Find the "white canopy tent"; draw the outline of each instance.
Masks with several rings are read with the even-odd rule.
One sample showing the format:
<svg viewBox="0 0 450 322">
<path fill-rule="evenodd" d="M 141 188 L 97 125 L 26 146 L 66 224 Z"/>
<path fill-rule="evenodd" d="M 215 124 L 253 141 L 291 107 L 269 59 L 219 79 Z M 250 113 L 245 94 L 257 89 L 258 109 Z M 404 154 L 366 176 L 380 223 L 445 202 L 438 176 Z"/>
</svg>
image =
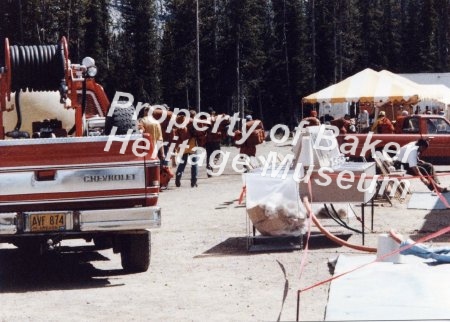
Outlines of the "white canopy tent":
<svg viewBox="0 0 450 322">
<path fill-rule="evenodd" d="M 398 80 L 407 83 L 408 85 L 417 87 L 420 100 L 433 101 L 441 103 L 446 105 L 450 104 L 450 88 L 442 84 L 419 84 L 407 78 L 391 72 L 386 70 L 383 70 L 378 73 L 384 74 L 397 79 Z"/>
<path fill-rule="evenodd" d="M 450 88 L 442 84 L 423 84 L 422 86 L 424 90 L 422 94 L 421 93 L 421 98 L 424 100 L 435 100 L 441 102 L 445 104 L 450 104 Z"/>
<path fill-rule="evenodd" d="M 374 103 L 375 106 L 380 106 L 386 103 L 391 102 L 391 103 L 428 105 L 428 101 L 432 103 L 431 105 L 438 105 L 440 109 L 443 109 L 447 118 L 450 117 L 450 88 L 442 84 L 419 84 L 407 78 L 391 72 L 387 70 L 377 72 L 369 68 L 367 68 L 339 82 L 307 96 L 302 99 L 302 103 L 316 103 L 329 104 L 358 102 L 365 103 Z M 392 118 L 395 114 L 392 110 Z"/>
<path fill-rule="evenodd" d="M 358 102 L 375 102 L 379 103 L 394 102 L 407 102 L 414 103 L 418 101 L 419 91 L 417 87 L 397 79 L 387 74 L 380 73 L 368 68 L 354 75 L 349 77 L 338 83 L 330 86 L 303 98 L 302 103 L 318 103 L 322 102 L 327 103 Z"/>
</svg>

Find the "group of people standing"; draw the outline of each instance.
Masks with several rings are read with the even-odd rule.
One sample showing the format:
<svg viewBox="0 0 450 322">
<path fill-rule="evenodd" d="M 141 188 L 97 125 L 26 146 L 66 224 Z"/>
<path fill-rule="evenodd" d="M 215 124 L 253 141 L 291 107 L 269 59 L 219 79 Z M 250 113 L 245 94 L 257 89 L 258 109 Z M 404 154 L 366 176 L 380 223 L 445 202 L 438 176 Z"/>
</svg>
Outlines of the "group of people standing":
<svg viewBox="0 0 450 322">
<path fill-rule="evenodd" d="M 442 193 L 448 193 L 448 188 L 442 186 L 432 164 L 424 161 L 420 157 L 429 146 L 429 141 L 424 139 L 421 139 L 407 144 L 401 147 L 398 153 L 394 158 L 395 162 L 394 165 L 397 170 L 403 169 L 406 173 L 419 178 L 427 187 L 431 191 Z M 370 116 L 367 108 L 361 108 L 360 112 L 356 120 L 360 132 L 366 132 L 371 131 L 380 134 L 387 134 L 394 133 L 395 129 L 393 122 L 387 117 L 385 111 L 380 111 L 377 117 L 370 126 Z M 327 124 L 336 125 L 339 129 L 341 134 L 347 134 L 349 129 L 348 126 L 350 124 L 348 114 L 339 119 L 339 123 L 327 114 L 318 119 L 316 111 L 312 111 L 309 117 L 303 119 L 309 122 L 309 125 L 320 125 L 323 121 Z M 405 110 L 401 110 L 399 117 L 409 116 L 409 113 Z M 324 121 L 325 117 L 327 117 L 327 121 Z"/>
<path fill-rule="evenodd" d="M 345 115 L 339 118 L 334 118 L 328 113 L 324 114 L 319 119 L 317 116 L 317 111 L 313 110 L 310 112 L 310 116 L 303 119 L 308 122 L 308 126 L 315 126 L 323 124 L 336 126 L 339 130 L 340 134 L 356 133 L 356 127 L 354 123 L 349 114 L 345 114 Z"/>
<path fill-rule="evenodd" d="M 251 115 L 247 115 L 241 123 L 241 127 L 233 131 L 229 130 L 230 123 L 228 115 L 222 114 L 218 115 L 211 107 L 208 111 L 208 116 L 203 116 L 196 118 L 197 113 L 194 108 L 189 110 L 189 115 L 185 115 L 182 111 L 176 114 L 177 124 L 188 124 L 184 127 L 180 128 L 176 127 L 169 131 L 167 129 L 168 121 L 159 123 L 160 111 L 153 111 L 152 115 L 149 116 L 150 106 L 145 108 L 143 117 L 138 120 L 138 127 L 141 132 L 149 134 L 158 148 L 157 155 L 161 162 L 161 186 L 167 187 L 168 182 L 174 175 L 176 187 L 181 187 L 181 180 L 187 164 L 191 165 L 190 178 L 190 183 L 191 187 L 198 187 L 199 146 L 206 151 L 206 162 L 207 176 L 212 177 L 213 164 L 216 164 L 220 158 L 221 143 L 227 140 L 232 132 L 232 139 L 236 141 L 240 139 L 244 127 L 247 129 L 252 126 L 253 122 L 258 122 L 257 132 L 260 137 L 264 130 L 261 120 L 253 120 Z M 248 139 L 236 146 L 240 148 L 240 153 L 249 156 L 256 156 L 256 145 L 262 142 L 259 140 L 255 140 L 253 135 L 250 135 Z M 165 119 L 167 120 L 173 117 L 173 113 L 168 111 Z M 201 132 L 194 124 L 194 117 L 197 123 L 201 123 Z M 172 164 L 176 166 L 175 175 L 171 171 Z M 185 122 L 185 117 L 189 117 L 189 121 Z M 163 174 L 166 179 L 163 179 Z"/>
<path fill-rule="evenodd" d="M 394 133 L 395 129 L 393 123 L 386 115 L 385 111 L 380 111 L 372 125 L 370 125 L 370 115 L 366 108 L 362 108 L 356 119 L 352 119 L 350 115 L 348 114 L 336 119 L 327 113 L 317 118 L 317 111 L 314 110 L 310 112 L 310 116 L 304 119 L 310 123 L 310 126 L 314 125 L 327 124 L 335 126 L 340 130 L 340 134 L 354 133 L 359 132 L 364 133 L 370 131 L 377 133 Z"/>
</svg>

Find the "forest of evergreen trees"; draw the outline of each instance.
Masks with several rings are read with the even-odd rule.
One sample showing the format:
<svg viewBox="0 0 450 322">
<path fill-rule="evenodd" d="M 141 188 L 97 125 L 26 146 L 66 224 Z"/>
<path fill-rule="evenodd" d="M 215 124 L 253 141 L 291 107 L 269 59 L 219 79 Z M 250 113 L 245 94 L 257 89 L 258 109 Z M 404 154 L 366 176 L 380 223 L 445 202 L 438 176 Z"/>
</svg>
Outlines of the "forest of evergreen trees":
<svg viewBox="0 0 450 322">
<path fill-rule="evenodd" d="M 376 70 L 387 69 L 395 73 L 449 72 L 449 28 L 450 0 L 0 0 L 0 39 L 8 37 L 11 45 L 54 44 L 63 35 L 68 38 L 71 61 L 78 64 L 85 55 L 95 58 L 99 71 L 98 80 L 105 88 L 111 99 L 115 91 L 131 92 L 137 100 L 153 104 L 165 103 L 172 107 L 196 107 L 197 103 L 197 12 L 199 17 L 200 107 L 203 112 L 212 106 L 216 111 L 231 113 L 243 108 L 264 120 L 267 126 L 277 123 L 292 123 L 298 114 L 302 97 L 369 67 Z"/>
</svg>

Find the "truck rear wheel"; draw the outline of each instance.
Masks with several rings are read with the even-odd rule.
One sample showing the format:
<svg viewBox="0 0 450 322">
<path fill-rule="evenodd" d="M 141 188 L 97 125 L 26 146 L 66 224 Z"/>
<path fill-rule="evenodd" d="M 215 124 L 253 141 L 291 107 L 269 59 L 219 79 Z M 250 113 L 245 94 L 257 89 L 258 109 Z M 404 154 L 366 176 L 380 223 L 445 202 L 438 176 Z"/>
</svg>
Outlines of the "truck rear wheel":
<svg viewBox="0 0 450 322">
<path fill-rule="evenodd" d="M 101 236 L 99 237 L 94 237 L 93 239 L 95 247 L 100 250 L 101 249 L 108 249 L 113 247 L 113 245 L 112 238 L 107 236 Z"/>
<path fill-rule="evenodd" d="M 145 233 L 139 234 L 135 234 L 125 235 L 121 236 L 121 263 L 124 270 L 130 272 L 143 272 L 147 271 L 150 263 L 151 241 L 151 236 L 150 232 L 146 231 Z"/>
<path fill-rule="evenodd" d="M 29 255 L 38 255 L 41 253 L 42 247 L 42 241 L 38 239 L 28 239 L 24 241 L 15 242 L 14 245 L 18 248 L 20 252 Z"/>
<path fill-rule="evenodd" d="M 107 116 L 105 120 L 105 124 L 104 133 L 106 135 L 110 135 L 113 127 L 117 127 L 115 134 L 118 135 L 126 135 L 128 130 L 131 129 L 133 130 L 133 133 L 136 132 L 136 120 L 133 120 L 135 110 L 133 106 L 127 108 L 119 107 L 114 108 L 113 115 L 111 116 Z"/>
</svg>

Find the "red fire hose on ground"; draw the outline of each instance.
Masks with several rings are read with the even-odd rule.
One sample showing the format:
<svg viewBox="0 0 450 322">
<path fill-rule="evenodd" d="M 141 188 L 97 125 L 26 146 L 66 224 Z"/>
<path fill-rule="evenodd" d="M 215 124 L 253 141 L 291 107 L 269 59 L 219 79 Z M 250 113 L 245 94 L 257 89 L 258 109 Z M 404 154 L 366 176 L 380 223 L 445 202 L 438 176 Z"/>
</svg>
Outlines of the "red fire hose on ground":
<svg viewBox="0 0 450 322">
<path fill-rule="evenodd" d="M 304 205 L 307 210 L 308 214 L 311 218 L 313 222 L 320 231 L 322 233 L 328 238 L 334 242 L 342 246 L 345 246 L 356 250 L 373 253 L 376 253 L 377 249 L 376 248 L 359 245 L 352 244 L 334 235 L 330 232 L 324 227 L 321 224 L 317 218 L 314 214 L 311 208 L 311 205 L 308 199 L 309 198 L 305 196 L 302 201 Z"/>
</svg>

